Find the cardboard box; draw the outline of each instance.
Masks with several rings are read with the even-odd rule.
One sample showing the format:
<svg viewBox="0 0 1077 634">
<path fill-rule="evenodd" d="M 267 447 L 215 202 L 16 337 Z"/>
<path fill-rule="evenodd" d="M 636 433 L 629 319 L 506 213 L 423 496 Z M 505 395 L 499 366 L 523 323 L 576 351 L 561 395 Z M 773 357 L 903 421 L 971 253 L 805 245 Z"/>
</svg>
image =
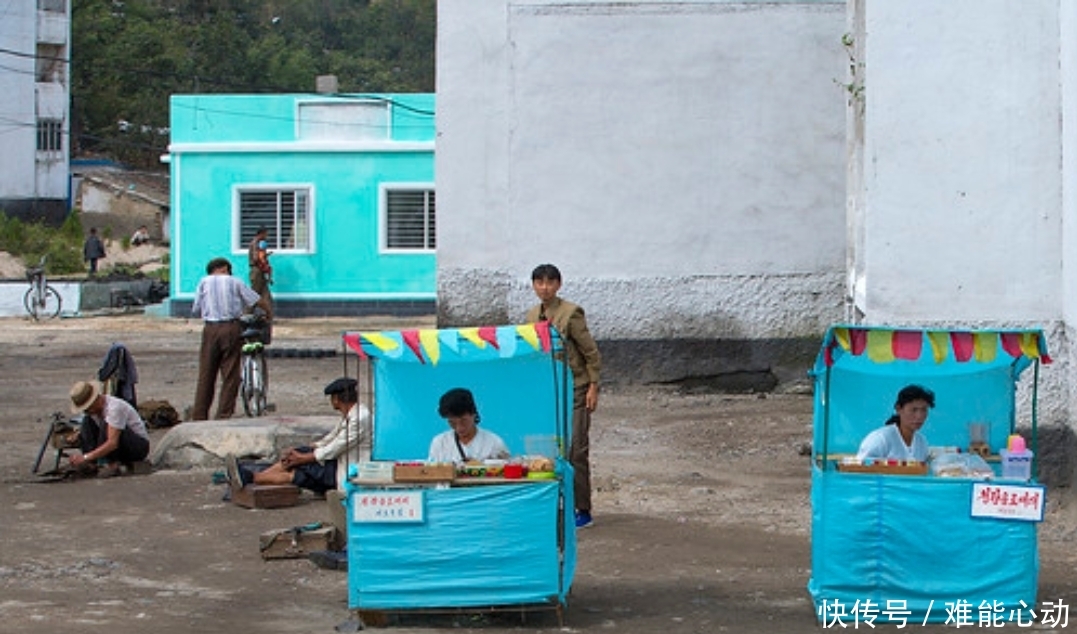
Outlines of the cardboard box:
<svg viewBox="0 0 1077 634">
<path fill-rule="evenodd" d="M 455 467 L 451 464 L 422 464 L 418 465 L 398 464 L 393 467 L 393 482 L 412 483 L 437 482 L 450 482 L 454 480 L 455 474 Z"/>
<path fill-rule="evenodd" d="M 331 550 L 335 551 L 343 549 L 343 541 L 339 532 L 335 526 L 319 523 L 313 525 L 271 530 L 261 534 L 259 540 L 260 552 L 263 560 L 305 558 L 312 552 L 317 551 Z"/>
</svg>

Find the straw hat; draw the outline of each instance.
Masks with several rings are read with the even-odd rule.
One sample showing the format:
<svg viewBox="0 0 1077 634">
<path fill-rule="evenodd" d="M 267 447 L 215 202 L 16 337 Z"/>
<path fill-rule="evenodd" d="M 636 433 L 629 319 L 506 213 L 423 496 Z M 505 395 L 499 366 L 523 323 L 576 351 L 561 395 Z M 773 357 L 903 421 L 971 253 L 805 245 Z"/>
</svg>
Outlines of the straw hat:
<svg viewBox="0 0 1077 634">
<path fill-rule="evenodd" d="M 81 381 L 74 384 L 70 391 L 70 396 L 73 404 L 72 409 L 73 414 L 83 413 L 96 399 L 100 393 L 100 387 L 98 383 L 94 381 Z"/>
</svg>

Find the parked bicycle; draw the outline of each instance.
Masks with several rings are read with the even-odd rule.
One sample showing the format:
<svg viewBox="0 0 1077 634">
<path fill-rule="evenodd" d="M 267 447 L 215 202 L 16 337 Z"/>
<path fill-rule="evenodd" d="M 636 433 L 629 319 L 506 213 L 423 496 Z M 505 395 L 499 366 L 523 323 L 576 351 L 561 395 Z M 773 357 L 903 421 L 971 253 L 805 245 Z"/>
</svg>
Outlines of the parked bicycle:
<svg viewBox="0 0 1077 634">
<path fill-rule="evenodd" d="M 27 278 L 30 286 L 24 297 L 24 307 L 34 320 L 50 319 L 59 315 L 62 302 L 60 295 L 55 289 L 47 284 L 45 273 L 47 255 L 42 257 L 37 266 L 26 269 Z"/>
<path fill-rule="evenodd" d="M 266 414 L 268 401 L 268 378 L 265 351 L 265 336 L 268 325 L 267 316 L 263 310 L 256 308 L 253 314 L 244 315 L 241 319 L 243 329 L 241 335 L 243 343 L 242 352 L 240 395 L 246 415 L 250 417 L 257 417 Z"/>
</svg>

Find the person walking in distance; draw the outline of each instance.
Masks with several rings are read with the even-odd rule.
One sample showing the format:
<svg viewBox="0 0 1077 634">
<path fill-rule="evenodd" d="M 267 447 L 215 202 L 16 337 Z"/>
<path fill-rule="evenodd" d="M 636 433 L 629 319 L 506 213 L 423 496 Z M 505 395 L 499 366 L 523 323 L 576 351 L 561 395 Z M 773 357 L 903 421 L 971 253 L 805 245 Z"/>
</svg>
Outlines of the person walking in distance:
<svg viewBox="0 0 1077 634">
<path fill-rule="evenodd" d="M 260 297 L 259 304 L 266 314 L 265 344 L 269 344 L 271 340 L 273 314 L 272 295 L 270 289 L 272 282 L 272 268 L 268 259 L 268 229 L 260 226 L 249 244 L 248 253 L 249 275 L 250 286 Z"/>
<path fill-rule="evenodd" d="M 192 316 L 201 316 L 204 322 L 199 355 L 199 370 L 194 402 L 191 412 L 191 420 L 206 420 L 213 401 L 218 374 L 221 382 L 216 419 L 230 418 L 234 413 L 240 381 L 241 347 L 241 324 L 239 320 L 243 313 L 260 300 L 258 294 L 237 278 L 233 277 L 231 264 L 226 258 L 214 258 L 207 265 L 207 275 L 199 282 L 192 307 Z"/>
<path fill-rule="evenodd" d="M 89 263 L 89 276 L 95 276 L 98 268 L 98 260 L 107 257 L 103 243 L 97 234 L 96 227 L 91 227 L 88 235 L 84 243 L 83 250 L 84 260 Z"/>
<path fill-rule="evenodd" d="M 562 299 L 557 294 L 563 282 L 559 269 L 551 264 L 541 264 L 532 271 L 532 287 L 541 302 L 527 313 L 526 320 L 529 324 L 547 320 L 556 329 L 563 339 L 569 367 L 573 375 L 573 400 L 572 433 L 569 456 L 574 472 L 575 521 L 578 528 L 584 528 L 593 524 L 589 448 L 589 432 L 592 413 L 597 409 L 601 360 L 597 345 L 588 328 L 583 309 L 577 305 Z"/>
</svg>

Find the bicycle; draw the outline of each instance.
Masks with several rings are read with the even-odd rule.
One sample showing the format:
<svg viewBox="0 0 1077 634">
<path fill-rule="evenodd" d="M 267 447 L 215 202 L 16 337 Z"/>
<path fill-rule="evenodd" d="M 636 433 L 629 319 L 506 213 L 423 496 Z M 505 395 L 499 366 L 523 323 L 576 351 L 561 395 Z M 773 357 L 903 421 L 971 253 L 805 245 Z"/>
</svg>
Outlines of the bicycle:
<svg viewBox="0 0 1077 634">
<path fill-rule="evenodd" d="M 240 317 L 243 329 L 241 334 L 242 344 L 242 356 L 240 394 L 245 413 L 249 417 L 263 416 L 267 412 L 268 390 L 268 378 L 265 351 L 265 331 L 268 326 L 265 312 L 257 308 L 254 313 Z"/>
<path fill-rule="evenodd" d="M 45 272 L 46 255 L 42 257 L 38 265 L 27 269 L 26 274 L 30 286 L 24 297 L 24 307 L 34 320 L 55 318 L 59 315 L 62 303 L 61 297 L 57 291 L 47 283 Z"/>
</svg>

